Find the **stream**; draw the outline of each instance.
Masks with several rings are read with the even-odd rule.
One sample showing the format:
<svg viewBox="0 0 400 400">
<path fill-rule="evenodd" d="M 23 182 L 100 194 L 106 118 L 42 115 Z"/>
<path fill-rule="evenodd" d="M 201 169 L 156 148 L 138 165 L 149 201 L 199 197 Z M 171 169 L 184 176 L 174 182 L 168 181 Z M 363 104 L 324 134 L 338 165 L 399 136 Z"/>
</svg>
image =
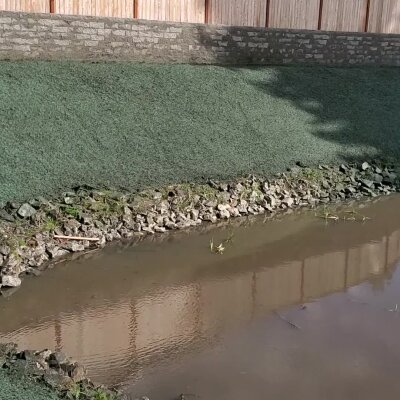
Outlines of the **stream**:
<svg viewBox="0 0 400 400">
<path fill-rule="evenodd" d="M 265 399 L 294 400 L 397 399 L 400 392 L 400 267 L 400 196 L 394 195 L 371 203 L 357 204 L 358 211 L 371 219 L 362 222 L 346 221 L 326 221 L 311 212 L 295 213 L 271 221 L 260 217 L 215 227 L 210 225 L 197 231 L 173 233 L 147 239 L 136 245 L 120 243 L 73 260 L 61 262 L 37 278 L 27 278 L 22 288 L 6 298 L 0 298 L 0 341 L 14 341 L 22 348 L 61 350 L 86 366 L 90 377 L 96 382 L 119 386 L 132 398 L 146 395 L 152 400 L 190 399 L 221 400 Z M 217 244 L 226 241 L 223 255 L 210 252 L 210 240 Z"/>
</svg>

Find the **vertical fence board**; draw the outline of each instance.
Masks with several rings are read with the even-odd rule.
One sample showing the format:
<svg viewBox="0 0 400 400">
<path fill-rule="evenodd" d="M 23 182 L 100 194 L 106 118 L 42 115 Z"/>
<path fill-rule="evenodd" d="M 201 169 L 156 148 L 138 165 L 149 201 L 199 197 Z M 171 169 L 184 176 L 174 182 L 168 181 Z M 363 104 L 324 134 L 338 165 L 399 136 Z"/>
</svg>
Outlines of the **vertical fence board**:
<svg viewBox="0 0 400 400">
<path fill-rule="evenodd" d="M 307 29 L 314 30 L 318 29 L 319 10 L 320 0 L 270 0 L 269 23 L 269 27 L 274 28 L 303 29 Z"/>
<path fill-rule="evenodd" d="M 321 25 L 321 30 L 334 31 L 360 32 L 364 31 L 365 25 L 365 21 L 367 10 L 367 0 L 324 0 L 323 3 Z"/>
<path fill-rule="evenodd" d="M 371 0 L 370 7 L 368 26 L 368 32 L 385 33 L 400 33 L 400 0 Z"/>
<path fill-rule="evenodd" d="M 50 0 L 0 0 L 0 10 L 7 11 L 35 12 L 40 13 L 50 13 Z"/>
<path fill-rule="evenodd" d="M 137 18 L 151 20 L 174 21 L 182 22 L 205 23 L 205 4 L 206 0 L 138 0 L 138 13 Z"/>
<path fill-rule="evenodd" d="M 134 13 L 133 2 L 130 0 L 55 0 L 54 5 L 54 12 L 59 14 L 80 15 L 88 15 L 109 17 L 132 18 Z"/>
<path fill-rule="evenodd" d="M 266 14 L 267 0 L 209 0 L 208 7 L 209 23 L 214 24 L 218 24 L 242 26 L 249 26 L 264 27 L 266 23 Z"/>
</svg>

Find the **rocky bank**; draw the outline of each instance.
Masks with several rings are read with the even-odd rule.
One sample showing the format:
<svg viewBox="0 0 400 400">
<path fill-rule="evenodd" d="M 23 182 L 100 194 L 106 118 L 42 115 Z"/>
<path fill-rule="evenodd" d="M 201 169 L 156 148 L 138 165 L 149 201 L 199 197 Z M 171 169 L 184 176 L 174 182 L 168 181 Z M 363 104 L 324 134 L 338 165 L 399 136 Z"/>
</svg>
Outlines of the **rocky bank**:
<svg viewBox="0 0 400 400">
<path fill-rule="evenodd" d="M 309 169 L 300 163 L 286 172 L 271 178 L 252 176 L 228 182 L 210 181 L 206 184 L 180 184 L 136 193 L 82 186 L 67 191 L 57 198 L 49 199 L 39 197 L 22 204 L 10 202 L 0 210 L 0 288 L 3 294 L 21 285 L 23 276 L 29 274 L 38 275 L 51 263 L 70 254 L 100 248 L 113 240 L 126 239 L 190 228 L 206 222 L 211 223 L 237 217 L 262 214 L 274 214 L 284 210 L 323 205 L 354 199 L 390 194 L 399 190 L 399 180 L 396 172 L 400 167 L 392 162 L 376 161 L 359 164 L 343 164 L 339 166 L 321 166 Z"/>
<path fill-rule="evenodd" d="M 123 400 L 123 395 L 117 391 L 103 386 L 97 386 L 87 378 L 86 371 L 84 367 L 69 358 L 61 352 L 53 352 L 49 350 L 36 351 L 30 350 L 18 351 L 17 347 L 14 343 L 0 344 L 0 373 L 5 374 L 12 380 L 27 380 L 32 384 L 45 387 L 49 389 L 51 394 L 59 398 L 74 400 Z M 6 394 L 2 393 L 2 389 L 0 386 L 0 398 L 5 398 Z"/>
</svg>

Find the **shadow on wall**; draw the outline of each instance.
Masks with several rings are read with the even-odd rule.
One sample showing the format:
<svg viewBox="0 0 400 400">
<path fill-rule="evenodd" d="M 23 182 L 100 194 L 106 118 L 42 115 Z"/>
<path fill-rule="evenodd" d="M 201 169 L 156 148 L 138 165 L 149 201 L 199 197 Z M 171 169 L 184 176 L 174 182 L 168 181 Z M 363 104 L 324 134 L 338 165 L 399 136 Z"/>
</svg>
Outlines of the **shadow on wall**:
<svg viewBox="0 0 400 400">
<path fill-rule="evenodd" d="M 271 53 L 268 47 L 264 47 L 265 41 L 263 32 L 259 31 L 256 36 L 252 36 L 257 28 L 241 26 L 239 30 L 236 26 L 221 26 L 217 28 L 215 33 L 213 26 L 210 33 L 208 25 L 197 26 L 196 34 L 192 41 L 197 42 L 198 49 L 191 54 L 190 62 L 197 65 L 199 61 L 199 53 L 209 64 L 224 65 L 259 65 L 267 60 L 272 64 L 278 64 L 283 63 L 284 58 L 280 52 Z M 275 33 L 269 32 L 269 45 L 273 47 L 276 40 L 280 37 L 281 33 L 277 32 Z M 251 39 L 257 46 L 246 45 L 245 41 Z"/>
<path fill-rule="evenodd" d="M 375 155 L 379 158 L 386 159 L 398 157 L 400 150 L 400 97 L 397 92 L 400 84 L 400 74 L 394 74 L 391 68 L 333 68 L 315 67 L 280 67 L 275 69 L 275 79 L 251 82 L 258 90 L 268 95 L 286 100 L 299 109 L 306 112 L 312 116 L 310 132 L 319 139 L 340 145 L 346 151 L 338 156 L 353 162 L 362 157 L 363 152 L 366 156 Z"/>
</svg>

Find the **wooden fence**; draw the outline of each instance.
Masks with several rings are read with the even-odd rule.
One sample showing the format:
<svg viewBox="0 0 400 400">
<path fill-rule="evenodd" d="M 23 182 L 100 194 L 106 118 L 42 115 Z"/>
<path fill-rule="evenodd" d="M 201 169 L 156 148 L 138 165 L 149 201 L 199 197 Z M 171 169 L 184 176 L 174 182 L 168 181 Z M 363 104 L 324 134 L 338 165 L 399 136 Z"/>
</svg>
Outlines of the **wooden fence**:
<svg viewBox="0 0 400 400">
<path fill-rule="evenodd" d="M 361 32 L 366 30 L 366 22 L 367 16 L 368 0 L 324 0 L 321 12 L 320 27 L 321 30 L 334 31 L 346 31 Z"/>
<path fill-rule="evenodd" d="M 318 29 L 319 12 L 320 4 L 320 0 L 270 0 L 269 7 L 269 20 L 268 26 L 274 28 L 287 28 L 289 27 L 293 29 L 309 29 L 314 30 Z"/>
<path fill-rule="evenodd" d="M 134 18 L 134 10 L 132 0 L 54 0 L 54 12 L 61 14 L 86 15 L 129 18 Z"/>
<path fill-rule="evenodd" d="M 400 0 L 371 0 L 370 4 L 368 26 L 368 31 L 373 32 L 400 33 Z"/>
<path fill-rule="evenodd" d="M 207 11 L 207 22 L 213 24 L 219 24 L 241 26 L 266 26 L 267 8 L 267 0 L 209 0 L 206 4 L 208 8 Z"/>
<path fill-rule="evenodd" d="M 147 19 L 151 20 L 174 21 L 260 27 L 358 32 L 400 33 L 400 0 L 0 0 L 0 10 L 68 14 Z"/>
<path fill-rule="evenodd" d="M 206 0 L 140 0 L 136 2 L 137 6 L 137 17 L 142 19 L 159 20 L 203 23 L 205 22 L 206 6 Z"/>
<path fill-rule="evenodd" d="M 50 12 L 50 0 L 0 0 L 0 10 L 13 11 L 35 12 L 42 13 L 46 13 Z"/>
</svg>

